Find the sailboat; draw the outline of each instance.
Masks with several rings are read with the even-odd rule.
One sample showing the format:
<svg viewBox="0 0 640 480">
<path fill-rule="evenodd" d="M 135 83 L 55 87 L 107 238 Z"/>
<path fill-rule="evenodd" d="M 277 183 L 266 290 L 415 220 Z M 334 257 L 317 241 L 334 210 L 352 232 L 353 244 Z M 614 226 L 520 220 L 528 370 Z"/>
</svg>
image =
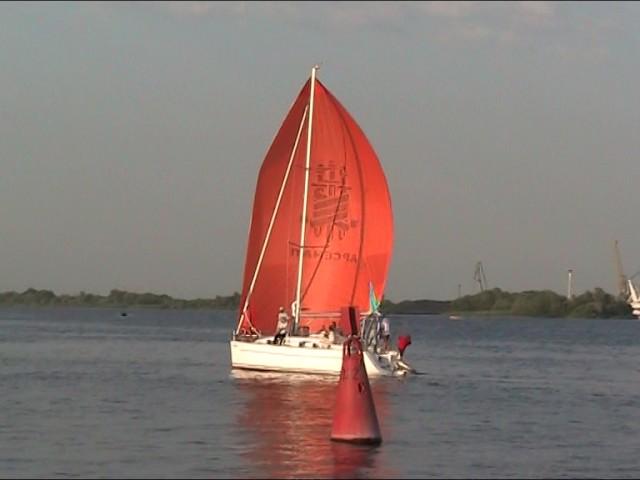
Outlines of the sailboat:
<svg viewBox="0 0 640 480">
<path fill-rule="evenodd" d="M 239 369 L 338 375 L 341 369 L 343 350 L 340 334 L 355 334 L 364 339 L 364 362 L 369 376 L 401 375 L 411 370 L 397 350 L 382 350 L 375 334 L 381 315 L 378 307 L 384 291 L 393 248 L 393 221 L 390 195 L 384 172 L 374 150 L 353 117 L 317 77 L 317 64 L 290 108 L 265 157 L 259 172 L 252 211 L 237 325 L 230 341 L 232 369 Z M 274 339 L 278 315 L 283 308 L 291 320 L 282 344 Z"/>
<path fill-rule="evenodd" d="M 640 318 L 640 296 L 637 290 L 635 285 L 633 284 L 631 279 L 627 279 L 628 283 L 629 295 L 627 301 L 631 308 L 633 313 L 636 317 Z"/>
</svg>

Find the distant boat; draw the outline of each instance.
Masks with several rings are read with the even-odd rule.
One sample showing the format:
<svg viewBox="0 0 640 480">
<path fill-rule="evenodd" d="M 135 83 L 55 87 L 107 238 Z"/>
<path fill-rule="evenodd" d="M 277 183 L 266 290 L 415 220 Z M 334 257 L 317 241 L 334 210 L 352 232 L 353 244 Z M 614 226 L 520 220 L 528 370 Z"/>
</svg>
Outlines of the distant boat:
<svg viewBox="0 0 640 480">
<path fill-rule="evenodd" d="M 631 279 L 628 279 L 629 295 L 627 302 L 632 308 L 632 312 L 636 317 L 640 318 L 640 297 Z"/>
<path fill-rule="evenodd" d="M 128 313 L 126 312 L 121 312 L 120 315 L 122 317 L 127 317 L 128 315 Z"/>
<path fill-rule="evenodd" d="M 322 332 L 334 323 L 342 332 L 351 333 L 353 324 L 364 341 L 364 361 L 369 376 L 405 374 L 398 351 L 381 352 L 377 346 L 376 323 L 380 317 L 372 307 L 383 294 L 392 251 L 393 226 L 390 196 L 385 176 L 375 152 L 357 123 L 331 92 L 317 79 L 315 67 L 289 111 L 262 163 L 256 187 L 247 250 L 238 322 L 230 343 L 232 369 L 239 369 L 327 374 L 339 375 L 342 363 L 342 342 L 328 340 Z M 291 313 L 290 328 L 282 345 L 273 341 L 280 306 Z"/>
<path fill-rule="evenodd" d="M 454 320 L 458 320 L 462 318 L 461 316 L 455 315 L 449 315 L 449 319 Z"/>
</svg>

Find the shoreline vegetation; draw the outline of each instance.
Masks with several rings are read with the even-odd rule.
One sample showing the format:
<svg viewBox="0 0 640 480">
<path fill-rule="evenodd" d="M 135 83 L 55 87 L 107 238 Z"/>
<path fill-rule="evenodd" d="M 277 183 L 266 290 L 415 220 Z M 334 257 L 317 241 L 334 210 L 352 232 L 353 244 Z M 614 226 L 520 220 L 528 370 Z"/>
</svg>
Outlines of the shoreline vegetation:
<svg viewBox="0 0 640 480">
<path fill-rule="evenodd" d="M 545 317 L 566 318 L 633 318 L 630 307 L 624 300 L 619 299 L 599 288 L 582 293 L 569 299 L 549 290 L 517 292 L 513 293 L 494 288 L 476 294 L 463 296 L 451 301 L 431 300 L 405 300 L 395 303 L 387 299 L 382 300 L 381 311 L 390 314 L 445 314 L 459 316 L 469 315 Z M 236 310 L 239 304 L 240 295 L 237 291 L 228 296 L 217 296 L 213 298 L 181 299 L 164 294 L 138 293 L 114 289 L 106 296 L 84 292 L 74 295 L 56 295 L 53 291 L 30 288 L 22 292 L 9 291 L 0 293 L 0 306 L 72 306 L 126 308 L 201 309 Z"/>
<path fill-rule="evenodd" d="M 83 292 L 73 295 L 56 295 L 52 290 L 39 290 L 30 288 L 21 293 L 13 291 L 0 293 L 0 306 L 66 306 L 132 308 L 197 309 L 237 309 L 241 295 L 236 292 L 229 296 L 217 296 L 213 298 L 200 298 L 188 300 L 175 298 L 165 294 L 139 293 L 122 290 L 114 289 L 106 296 Z"/>
</svg>

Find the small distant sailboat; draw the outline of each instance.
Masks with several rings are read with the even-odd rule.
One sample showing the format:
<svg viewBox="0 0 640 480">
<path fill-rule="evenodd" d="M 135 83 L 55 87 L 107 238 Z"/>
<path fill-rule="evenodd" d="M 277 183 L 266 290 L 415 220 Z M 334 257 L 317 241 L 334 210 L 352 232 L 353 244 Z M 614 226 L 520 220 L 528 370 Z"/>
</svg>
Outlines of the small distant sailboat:
<svg viewBox="0 0 640 480">
<path fill-rule="evenodd" d="M 382 351 L 377 344 L 377 299 L 382 298 L 391 258 L 393 239 L 393 223 L 390 196 L 385 176 L 375 152 L 357 123 L 331 92 L 316 77 L 317 65 L 289 111 L 272 143 L 259 172 L 252 213 L 237 327 L 230 342 L 231 364 L 234 369 L 330 374 L 339 375 L 342 363 L 342 342 L 328 340 L 323 333 L 333 324 L 335 329 L 351 334 L 355 324 L 365 344 L 364 361 L 369 376 L 398 375 L 408 371 L 398 351 Z M 277 317 L 281 306 L 291 313 L 292 324 L 282 344 L 274 341 Z"/>
<path fill-rule="evenodd" d="M 631 306 L 633 315 L 640 318 L 640 297 L 636 287 L 633 283 L 631 279 L 628 279 L 629 296 L 627 302 Z"/>
</svg>

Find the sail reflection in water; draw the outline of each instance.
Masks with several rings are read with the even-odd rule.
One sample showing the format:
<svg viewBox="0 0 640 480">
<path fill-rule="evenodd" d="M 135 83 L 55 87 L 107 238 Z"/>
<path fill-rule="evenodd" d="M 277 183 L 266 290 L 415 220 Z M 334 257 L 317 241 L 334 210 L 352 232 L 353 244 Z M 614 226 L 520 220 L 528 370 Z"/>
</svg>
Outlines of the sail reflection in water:
<svg viewBox="0 0 640 480">
<path fill-rule="evenodd" d="M 382 446 L 362 446 L 330 441 L 337 381 L 334 377 L 236 371 L 232 372 L 236 387 L 246 403 L 238 414 L 237 422 L 247 439 L 246 459 L 254 468 L 254 472 L 264 478 L 370 478 L 393 477 L 392 473 L 382 460 Z M 387 383 L 382 379 L 371 383 L 384 441 L 385 421 L 388 417 Z"/>
</svg>

